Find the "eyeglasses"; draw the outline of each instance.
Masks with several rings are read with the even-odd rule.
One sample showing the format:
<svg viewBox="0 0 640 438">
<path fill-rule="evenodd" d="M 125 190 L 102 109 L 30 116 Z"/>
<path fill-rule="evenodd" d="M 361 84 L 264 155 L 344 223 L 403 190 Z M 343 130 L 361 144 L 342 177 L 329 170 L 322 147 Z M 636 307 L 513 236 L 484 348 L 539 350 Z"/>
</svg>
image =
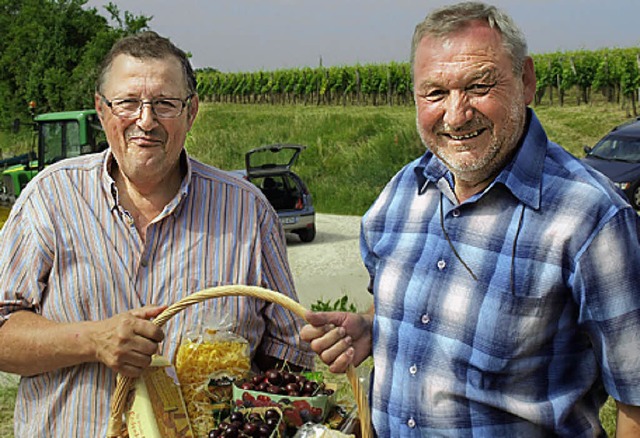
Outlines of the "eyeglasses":
<svg viewBox="0 0 640 438">
<path fill-rule="evenodd" d="M 100 94 L 102 100 L 111 110 L 112 114 L 120 118 L 127 119 L 136 118 L 140 116 L 142 109 L 144 105 L 150 105 L 153 113 L 156 117 L 163 119 L 169 119 L 179 117 L 192 98 L 193 94 L 189 95 L 186 99 L 172 98 L 156 98 L 149 100 L 145 100 L 134 98 L 108 100 L 104 95 Z"/>
</svg>

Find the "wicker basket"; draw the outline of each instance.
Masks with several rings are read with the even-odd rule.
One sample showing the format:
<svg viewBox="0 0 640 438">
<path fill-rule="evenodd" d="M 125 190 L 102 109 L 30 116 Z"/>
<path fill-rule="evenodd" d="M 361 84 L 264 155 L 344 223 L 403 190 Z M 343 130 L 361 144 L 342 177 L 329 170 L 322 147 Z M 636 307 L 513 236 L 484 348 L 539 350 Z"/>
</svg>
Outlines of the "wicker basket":
<svg viewBox="0 0 640 438">
<path fill-rule="evenodd" d="M 286 296 L 271 290 L 255 286 L 232 285 L 216 287 L 205 289 L 190 295 L 182 299 L 170 306 L 152 321 L 157 325 L 161 327 L 176 314 L 192 305 L 208 299 L 231 296 L 246 296 L 262 299 L 279 304 L 304 319 L 306 310 L 302 305 Z M 111 402 L 111 413 L 107 433 L 107 438 L 115 438 L 122 437 L 125 429 L 125 412 L 127 401 L 127 396 L 134 381 L 133 378 L 118 375 L 116 386 Z M 355 398 L 359 417 L 362 438 L 372 438 L 371 419 L 367 395 L 362 388 L 354 367 L 350 365 L 346 372 L 349 381 Z"/>
</svg>

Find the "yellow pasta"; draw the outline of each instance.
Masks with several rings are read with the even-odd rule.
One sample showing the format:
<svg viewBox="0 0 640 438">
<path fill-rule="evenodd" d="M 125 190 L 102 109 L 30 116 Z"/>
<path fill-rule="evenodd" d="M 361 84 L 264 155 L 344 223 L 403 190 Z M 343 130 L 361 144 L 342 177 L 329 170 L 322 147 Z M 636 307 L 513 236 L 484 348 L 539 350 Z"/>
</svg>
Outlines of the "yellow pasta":
<svg viewBox="0 0 640 438">
<path fill-rule="evenodd" d="M 225 388 L 217 388 L 209 386 L 211 380 L 220 378 L 232 380 L 244 378 L 250 369 L 250 361 L 247 342 L 242 337 L 225 335 L 216 340 L 216 336 L 204 342 L 187 340 L 182 343 L 178 350 L 176 360 L 176 370 L 192 427 L 196 435 L 204 437 L 216 426 L 214 415 L 216 411 L 229 404 L 231 396 L 231 387 Z"/>
</svg>

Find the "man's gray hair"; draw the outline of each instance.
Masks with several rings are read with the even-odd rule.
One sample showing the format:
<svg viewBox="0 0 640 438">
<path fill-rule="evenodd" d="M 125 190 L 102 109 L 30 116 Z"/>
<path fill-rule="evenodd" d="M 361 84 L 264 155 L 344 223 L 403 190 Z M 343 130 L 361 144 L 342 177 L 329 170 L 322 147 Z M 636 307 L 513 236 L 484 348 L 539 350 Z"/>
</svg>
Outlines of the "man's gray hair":
<svg viewBox="0 0 640 438">
<path fill-rule="evenodd" d="M 180 63 L 183 73 L 188 94 L 196 94 L 197 86 L 197 79 L 188 57 L 186 53 L 176 46 L 167 38 L 163 37 L 152 31 L 146 31 L 139 33 L 127 36 L 119 40 L 115 43 L 102 61 L 96 83 L 96 91 L 101 92 L 109 71 L 115 58 L 122 54 L 134 57 L 140 59 L 160 59 L 172 56 L 176 58 Z"/>
<path fill-rule="evenodd" d="M 497 29 L 502 36 L 504 49 L 510 54 L 513 65 L 513 70 L 516 75 L 521 75 L 523 66 L 528 53 L 526 40 L 522 32 L 509 15 L 494 6 L 479 2 L 463 2 L 442 7 L 433 11 L 420 23 L 416 26 L 412 41 L 411 52 L 411 70 L 412 78 L 416 50 L 421 40 L 427 35 L 438 38 L 443 38 L 464 28 L 469 22 L 478 20 L 487 22 L 491 28 Z"/>
</svg>

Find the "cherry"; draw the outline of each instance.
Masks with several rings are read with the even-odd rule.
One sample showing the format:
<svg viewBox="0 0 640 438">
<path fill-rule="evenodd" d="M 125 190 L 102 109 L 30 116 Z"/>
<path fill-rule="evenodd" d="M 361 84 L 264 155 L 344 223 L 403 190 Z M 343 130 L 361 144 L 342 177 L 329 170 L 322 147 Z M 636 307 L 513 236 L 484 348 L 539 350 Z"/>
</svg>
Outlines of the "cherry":
<svg viewBox="0 0 640 438">
<path fill-rule="evenodd" d="M 301 374 L 296 374 L 295 377 L 297 382 L 304 384 L 307 380 L 305 376 Z"/>
<path fill-rule="evenodd" d="M 283 372 L 282 375 L 283 382 L 286 384 L 293 383 L 297 382 L 296 377 L 297 376 L 293 373 L 287 372 Z"/>
<path fill-rule="evenodd" d="M 230 438 L 237 438 L 239 433 L 238 427 L 232 424 L 231 424 L 225 429 L 224 434 L 224 436 Z"/>
<path fill-rule="evenodd" d="M 264 424 L 258 427 L 258 433 L 260 437 L 267 437 L 267 438 L 271 435 L 273 431 L 270 427 L 265 424 Z"/>
<path fill-rule="evenodd" d="M 301 387 L 299 383 L 295 383 L 288 383 L 285 387 L 285 388 L 287 391 L 288 392 L 300 392 Z"/>
<path fill-rule="evenodd" d="M 243 427 L 243 432 L 247 435 L 251 436 L 255 436 L 258 432 L 258 425 L 254 423 L 245 423 Z"/>
<path fill-rule="evenodd" d="M 240 387 L 244 390 L 255 390 L 255 386 L 252 382 L 246 381 L 242 383 Z"/>
<path fill-rule="evenodd" d="M 265 419 L 272 419 L 274 418 L 279 420 L 280 418 L 280 414 L 277 410 L 273 409 L 268 409 L 264 414 Z"/>
<path fill-rule="evenodd" d="M 279 386 L 273 385 L 269 385 L 266 391 L 272 394 L 279 394 L 281 389 Z"/>
<path fill-rule="evenodd" d="M 280 386 L 283 382 L 282 374 L 277 370 L 273 369 L 270 370 L 265 373 L 266 379 L 270 384 L 277 386 Z"/>
<path fill-rule="evenodd" d="M 231 423 L 238 422 L 243 423 L 244 421 L 244 416 L 242 412 L 237 411 L 230 413 L 229 419 Z"/>
<path fill-rule="evenodd" d="M 308 394 L 310 395 L 314 393 L 318 387 L 318 386 L 317 382 L 309 380 L 305 382 L 303 389 L 302 388 L 303 393 Z"/>
</svg>

